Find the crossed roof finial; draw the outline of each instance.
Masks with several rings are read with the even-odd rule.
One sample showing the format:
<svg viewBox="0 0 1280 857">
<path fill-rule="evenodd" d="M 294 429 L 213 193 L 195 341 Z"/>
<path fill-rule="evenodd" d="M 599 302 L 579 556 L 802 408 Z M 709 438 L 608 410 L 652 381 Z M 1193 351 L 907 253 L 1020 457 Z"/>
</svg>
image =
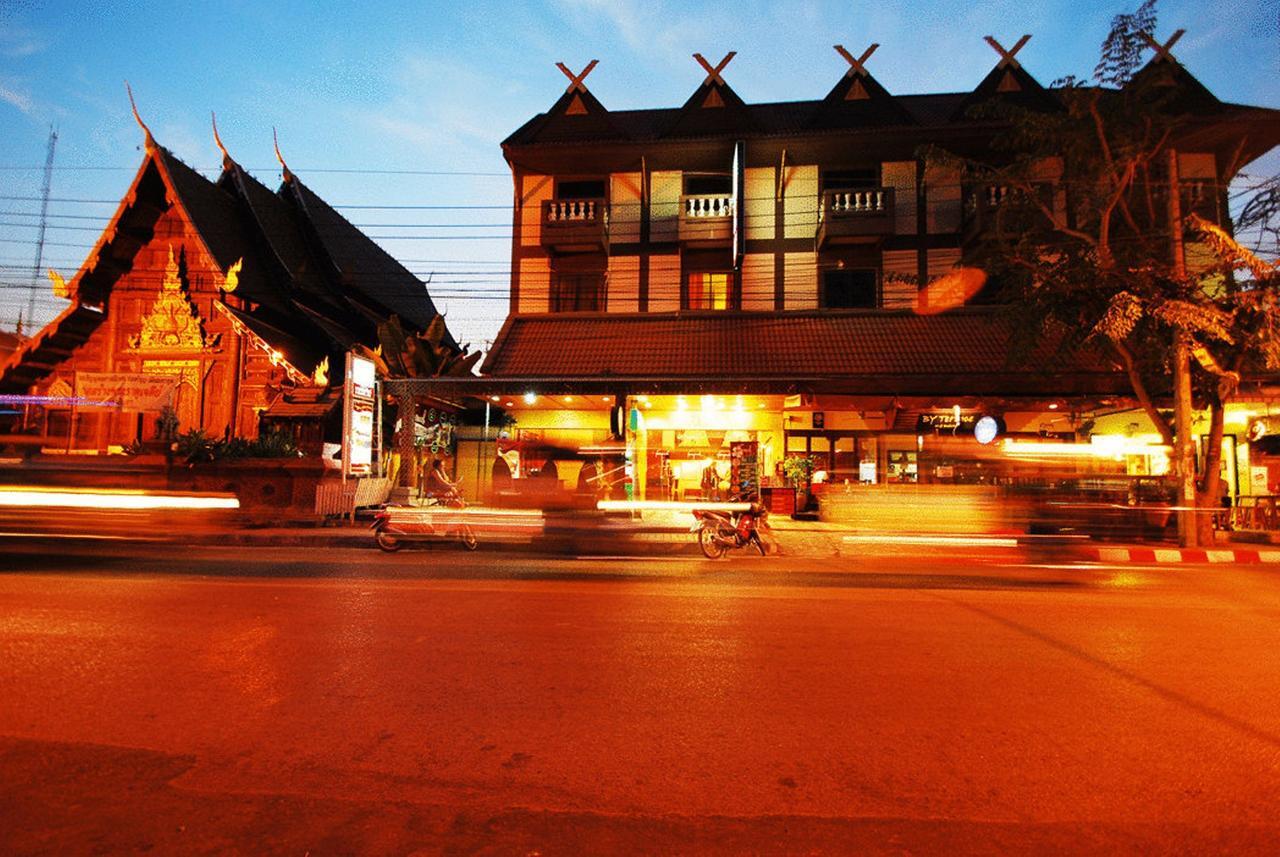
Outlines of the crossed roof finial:
<svg viewBox="0 0 1280 857">
<path fill-rule="evenodd" d="M 1031 34 L 1024 34 L 1014 45 L 1011 49 L 1006 50 L 992 35 L 984 36 L 984 40 L 1002 57 L 997 67 L 1002 68 L 1008 67 L 1016 69 L 1021 67 L 1016 58 L 1017 54 L 1031 37 Z"/>
<path fill-rule="evenodd" d="M 1177 29 L 1164 44 L 1159 43 L 1152 35 L 1143 30 L 1138 31 L 1139 36 L 1157 53 L 1152 62 L 1164 61 L 1177 62 L 1171 53 L 1171 48 L 1185 33 L 1185 29 Z"/>
<path fill-rule="evenodd" d="M 571 81 L 565 93 L 581 92 L 584 93 L 587 91 L 583 81 L 591 72 L 598 63 L 598 60 L 592 59 L 580 73 L 575 74 L 561 62 L 556 63 L 557 68 Z"/>
<path fill-rule="evenodd" d="M 729 51 L 714 68 L 711 65 L 700 53 L 694 53 L 693 57 L 708 74 L 704 80 L 702 85 L 709 85 L 713 83 L 717 83 L 723 86 L 727 86 L 720 73 L 736 55 L 736 51 Z"/>
<path fill-rule="evenodd" d="M 130 85 L 126 79 L 125 84 L 132 111 L 133 116 L 138 125 L 144 132 L 145 147 L 150 151 L 157 147 L 154 138 L 149 128 L 141 118 L 134 99 Z"/>
<path fill-rule="evenodd" d="M 863 53 L 860 57 L 856 59 L 841 45 L 835 45 L 834 48 L 849 64 L 850 68 L 844 76 L 851 77 L 855 75 L 869 76 L 869 72 L 865 69 L 865 64 L 869 58 L 879 47 L 879 43 L 872 43 Z"/>
</svg>

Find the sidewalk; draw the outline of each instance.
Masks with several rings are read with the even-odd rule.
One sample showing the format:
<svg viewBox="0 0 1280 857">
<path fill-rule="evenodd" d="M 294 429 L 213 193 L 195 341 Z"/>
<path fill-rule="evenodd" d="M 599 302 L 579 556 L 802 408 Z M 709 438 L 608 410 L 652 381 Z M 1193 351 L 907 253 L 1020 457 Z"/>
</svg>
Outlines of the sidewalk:
<svg viewBox="0 0 1280 857">
<path fill-rule="evenodd" d="M 959 535 L 952 534 L 906 533 L 892 534 L 859 532 L 838 524 L 773 517 L 770 522 L 772 549 L 778 556 L 811 559 L 833 559 L 841 557 L 891 557 L 905 553 L 974 562 L 1010 561 L 1084 562 L 1150 564 L 1194 563 L 1209 564 L 1280 564 L 1280 548 L 1227 543 L 1211 549 L 1181 549 L 1173 545 L 1108 543 L 1087 540 L 1031 542 L 1019 533 Z M 612 555 L 652 554 L 698 556 L 698 548 L 682 515 L 656 513 L 637 521 L 613 518 L 577 529 L 552 525 L 543 535 L 524 543 L 503 542 L 502 549 Z M 376 549 L 368 519 L 338 523 L 245 528 L 202 534 L 195 539 L 200 544 L 219 545 Z M 480 532 L 481 551 L 487 542 Z"/>
</svg>

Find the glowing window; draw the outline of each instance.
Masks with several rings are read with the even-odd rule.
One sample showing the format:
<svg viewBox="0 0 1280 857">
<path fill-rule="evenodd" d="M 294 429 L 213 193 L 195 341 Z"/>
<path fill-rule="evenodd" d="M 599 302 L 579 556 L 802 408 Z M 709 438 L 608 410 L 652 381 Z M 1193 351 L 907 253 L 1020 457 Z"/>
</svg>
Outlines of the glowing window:
<svg viewBox="0 0 1280 857">
<path fill-rule="evenodd" d="M 722 310 L 729 309 L 734 274 L 722 272 L 712 273 L 706 272 L 688 274 L 687 308 L 697 310 Z"/>
</svg>

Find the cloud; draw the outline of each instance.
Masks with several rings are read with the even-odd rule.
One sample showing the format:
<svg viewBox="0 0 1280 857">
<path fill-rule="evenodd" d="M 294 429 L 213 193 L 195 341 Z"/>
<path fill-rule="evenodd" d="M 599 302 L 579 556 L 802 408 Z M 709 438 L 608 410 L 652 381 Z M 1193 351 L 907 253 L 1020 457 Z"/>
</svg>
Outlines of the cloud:
<svg viewBox="0 0 1280 857">
<path fill-rule="evenodd" d="M 0 56 L 12 59 L 17 59 L 34 55 L 43 52 L 47 46 L 33 31 L 19 28 L 0 28 Z"/>
<path fill-rule="evenodd" d="M 7 82 L 0 81 L 0 100 L 9 104 L 28 116 L 33 115 L 35 108 L 34 103 L 29 95 L 11 87 Z"/>
</svg>

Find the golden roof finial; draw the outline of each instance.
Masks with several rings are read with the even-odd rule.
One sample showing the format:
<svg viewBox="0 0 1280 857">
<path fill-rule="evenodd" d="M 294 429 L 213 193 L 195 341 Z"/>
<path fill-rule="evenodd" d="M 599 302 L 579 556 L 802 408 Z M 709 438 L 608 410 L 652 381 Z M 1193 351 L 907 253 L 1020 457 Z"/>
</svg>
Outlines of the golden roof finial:
<svg viewBox="0 0 1280 857">
<path fill-rule="evenodd" d="M 223 170 L 229 169 L 234 165 L 234 161 L 229 154 L 220 137 L 216 122 L 216 113 L 211 110 L 211 114 L 213 134 L 215 142 L 223 157 Z"/>
<path fill-rule="evenodd" d="M 64 278 L 54 268 L 49 268 L 47 274 L 53 286 L 53 292 L 56 297 L 65 299 L 69 299 L 71 295 L 70 289 Z"/>
<path fill-rule="evenodd" d="M 145 136 L 145 146 L 148 152 L 152 151 L 157 147 L 153 136 L 149 128 L 142 120 L 139 113 L 128 81 L 126 79 L 125 84 L 133 115 L 137 123 L 144 132 Z"/>
<path fill-rule="evenodd" d="M 313 384 L 317 386 L 327 387 L 329 382 L 329 359 L 326 355 L 321 362 L 315 368 L 311 379 Z"/>
<path fill-rule="evenodd" d="M 282 168 L 283 178 L 285 182 L 293 182 L 293 175 L 287 166 L 281 154 L 278 143 L 278 136 L 273 125 L 273 139 L 276 157 Z"/>
<path fill-rule="evenodd" d="M 238 276 L 243 264 L 243 256 L 234 263 L 227 270 L 222 288 L 225 292 L 230 293 L 234 292 L 238 286 Z"/>
</svg>

